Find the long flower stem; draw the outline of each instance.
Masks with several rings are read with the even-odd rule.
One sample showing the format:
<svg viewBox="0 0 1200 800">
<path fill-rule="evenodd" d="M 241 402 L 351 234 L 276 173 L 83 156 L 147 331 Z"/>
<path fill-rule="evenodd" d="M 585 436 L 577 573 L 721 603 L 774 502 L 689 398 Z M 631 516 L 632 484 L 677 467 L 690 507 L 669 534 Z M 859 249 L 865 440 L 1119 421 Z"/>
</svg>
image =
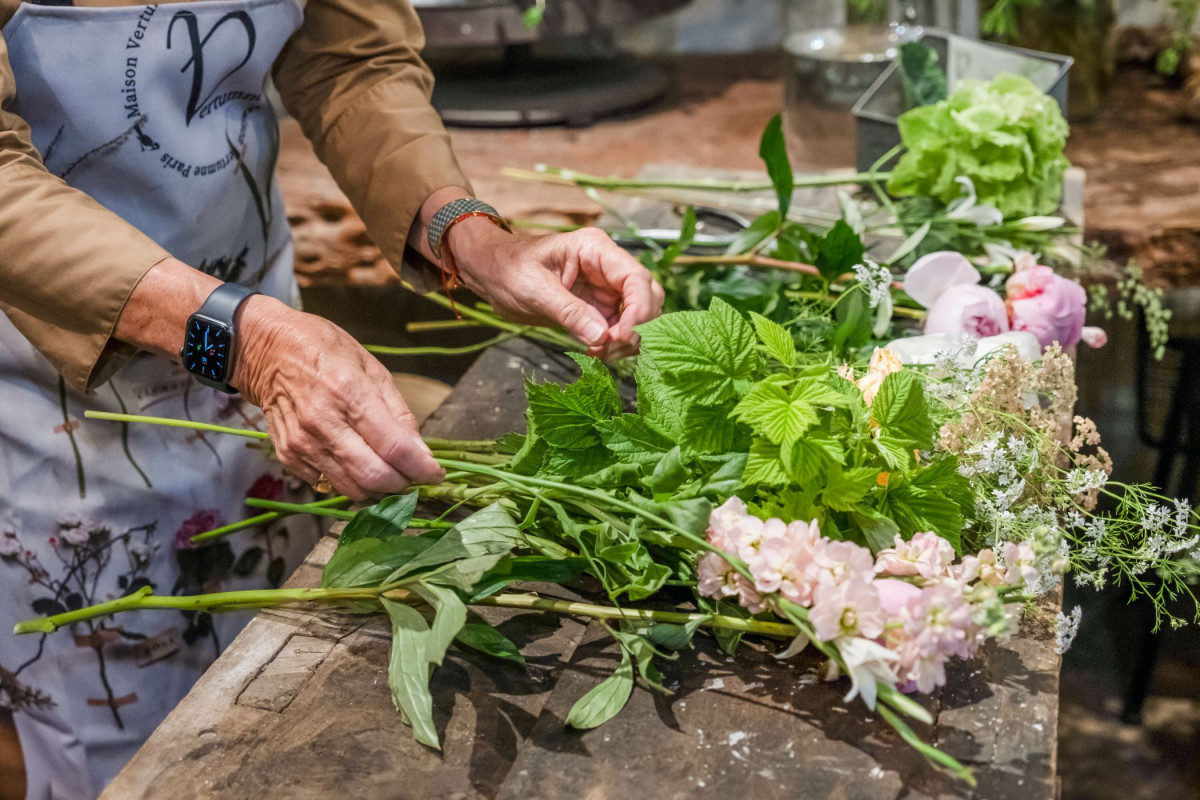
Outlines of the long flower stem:
<svg viewBox="0 0 1200 800">
<path fill-rule="evenodd" d="M 297 504 L 254 498 L 250 498 L 245 502 L 248 506 L 298 514 L 305 513 L 347 521 L 351 520 L 356 516 L 357 512 L 316 506 L 316 504 Z M 453 527 L 454 523 L 428 519 L 414 518 L 409 521 L 408 527 L 416 529 L 435 528 L 440 529 Z"/>
<path fill-rule="evenodd" d="M 271 523 L 277 520 L 294 514 L 311 513 L 318 509 L 324 509 L 342 504 L 349 500 L 344 496 L 337 496 L 306 504 L 296 504 L 294 509 L 274 511 L 257 515 L 208 531 L 193 536 L 189 541 L 194 544 L 200 543 L 234 533 L 249 528 Z M 255 506 L 248 500 L 246 505 Z"/>
<path fill-rule="evenodd" d="M 690 180 L 684 179 L 662 180 L 645 180 L 598 176 L 558 167 L 546 167 L 535 170 L 529 170 L 505 167 L 500 171 L 503 176 L 517 179 L 615 191 L 634 189 L 661 189 L 715 191 L 742 193 L 768 191 L 774 186 L 770 181 L 724 181 L 708 179 Z M 832 186 L 859 183 L 865 183 L 887 177 L 889 173 L 867 172 L 844 175 L 812 175 L 798 174 L 794 176 L 794 186 L 798 188 Z"/>
<path fill-rule="evenodd" d="M 363 345 L 364 349 L 376 355 L 401 356 L 439 355 L 446 356 L 465 355 L 483 350 L 493 345 L 502 343 L 521 335 L 515 332 L 504 332 L 494 337 L 477 343 L 454 347 L 432 346 L 395 347 L 375 345 Z"/>
</svg>

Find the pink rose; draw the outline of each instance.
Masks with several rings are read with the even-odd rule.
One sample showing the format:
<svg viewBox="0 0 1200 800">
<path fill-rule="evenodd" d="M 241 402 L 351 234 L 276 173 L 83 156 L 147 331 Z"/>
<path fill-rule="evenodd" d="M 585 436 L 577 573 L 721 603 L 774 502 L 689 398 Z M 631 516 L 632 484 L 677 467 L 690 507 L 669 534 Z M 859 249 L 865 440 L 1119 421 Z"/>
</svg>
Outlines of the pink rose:
<svg viewBox="0 0 1200 800">
<path fill-rule="evenodd" d="M 175 550 L 189 549 L 195 546 L 189 540 L 194 536 L 219 527 L 224 524 L 223 516 L 216 509 L 203 509 L 196 512 L 181 524 L 174 537 L 174 546 Z"/>
<path fill-rule="evenodd" d="M 945 333 L 957 342 L 965 334 L 978 338 L 993 336 L 1010 331 L 1008 311 L 1003 300 L 994 290 L 975 284 L 959 284 L 949 288 L 941 294 L 929 310 L 924 329 L 926 334 Z"/>
<path fill-rule="evenodd" d="M 1008 307 L 1013 329 L 1033 334 L 1044 349 L 1057 342 L 1064 348 L 1070 348 L 1080 341 L 1086 314 L 1086 293 L 1078 283 L 1055 273 L 1050 267 L 1022 265 L 1007 281 Z"/>
</svg>

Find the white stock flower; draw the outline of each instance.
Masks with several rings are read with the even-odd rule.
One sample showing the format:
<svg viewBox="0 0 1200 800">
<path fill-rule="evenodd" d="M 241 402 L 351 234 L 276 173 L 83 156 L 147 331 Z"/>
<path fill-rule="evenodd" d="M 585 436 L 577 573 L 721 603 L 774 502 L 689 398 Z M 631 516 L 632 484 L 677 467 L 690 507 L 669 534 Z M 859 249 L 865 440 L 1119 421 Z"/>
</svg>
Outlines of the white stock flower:
<svg viewBox="0 0 1200 800">
<path fill-rule="evenodd" d="M 893 686 L 899 681 L 892 664 L 899 660 L 899 655 L 876 642 L 859 637 L 838 639 L 836 643 L 852 683 L 851 689 L 844 697 L 844 702 L 849 702 L 859 695 L 870 710 L 874 710 L 877 697 L 877 681 Z M 835 680 L 840 673 L 835 662 L 831 660 L 827 679 Z"/>
<path fill-rule="evenodd" d="M 1055 644 L 1054 649 L 1056 653 L 1062 655 L 1068 650 L 1076 637 L 1081 622 L 1082 612 L 1081 607 L 1076 605 L 1068 615 L 1060 611 L 1056 616 L 1055 637 Z"/>
</svg>

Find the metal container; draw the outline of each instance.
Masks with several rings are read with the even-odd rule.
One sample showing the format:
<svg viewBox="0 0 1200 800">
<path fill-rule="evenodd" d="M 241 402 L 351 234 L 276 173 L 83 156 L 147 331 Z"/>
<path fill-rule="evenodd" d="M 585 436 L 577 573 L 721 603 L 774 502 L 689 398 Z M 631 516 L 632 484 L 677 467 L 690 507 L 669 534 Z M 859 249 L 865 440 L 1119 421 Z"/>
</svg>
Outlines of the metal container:
<svg viewBox="0 0 1200 800">
<path fill-rule="evenodd" d="M 1013 73 L 1025 76 L 1057 102 L 1065 117 L 1067 109 L 1067 74 L 1074 60 L 1066 56 L 977 41 L 940 30 L 925 30 L 917 40 L 932 47 L 938 53 L 939 63 L 945 71 L 951 92 L 959 81 L 967 78 L 990 80 L 1002 73 Z M 898 65 L 894 60 L 852 107 L 856 123 L 856 166 L 859 171 L 867 171 L 881 157 L 901 142 L 896 119 L 906 110 L 902 78 Z"/>
</svg>

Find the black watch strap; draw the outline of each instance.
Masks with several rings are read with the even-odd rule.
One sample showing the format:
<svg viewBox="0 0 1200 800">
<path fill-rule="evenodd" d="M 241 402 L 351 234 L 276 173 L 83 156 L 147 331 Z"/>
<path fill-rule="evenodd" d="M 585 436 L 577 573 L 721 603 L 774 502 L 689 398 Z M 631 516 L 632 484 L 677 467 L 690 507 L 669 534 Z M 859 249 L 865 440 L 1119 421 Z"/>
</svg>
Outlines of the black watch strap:
<svg viewBox="0 0 1200 800">
<path fill-rule="evenodd" d="M 254 290 L 236 283 L 224 283 L 212 292 L 201 307 L 196 313 L 233 327 L 236 313 L 241 304 L 252 295 L 257 294 Z"/>
</svg>

